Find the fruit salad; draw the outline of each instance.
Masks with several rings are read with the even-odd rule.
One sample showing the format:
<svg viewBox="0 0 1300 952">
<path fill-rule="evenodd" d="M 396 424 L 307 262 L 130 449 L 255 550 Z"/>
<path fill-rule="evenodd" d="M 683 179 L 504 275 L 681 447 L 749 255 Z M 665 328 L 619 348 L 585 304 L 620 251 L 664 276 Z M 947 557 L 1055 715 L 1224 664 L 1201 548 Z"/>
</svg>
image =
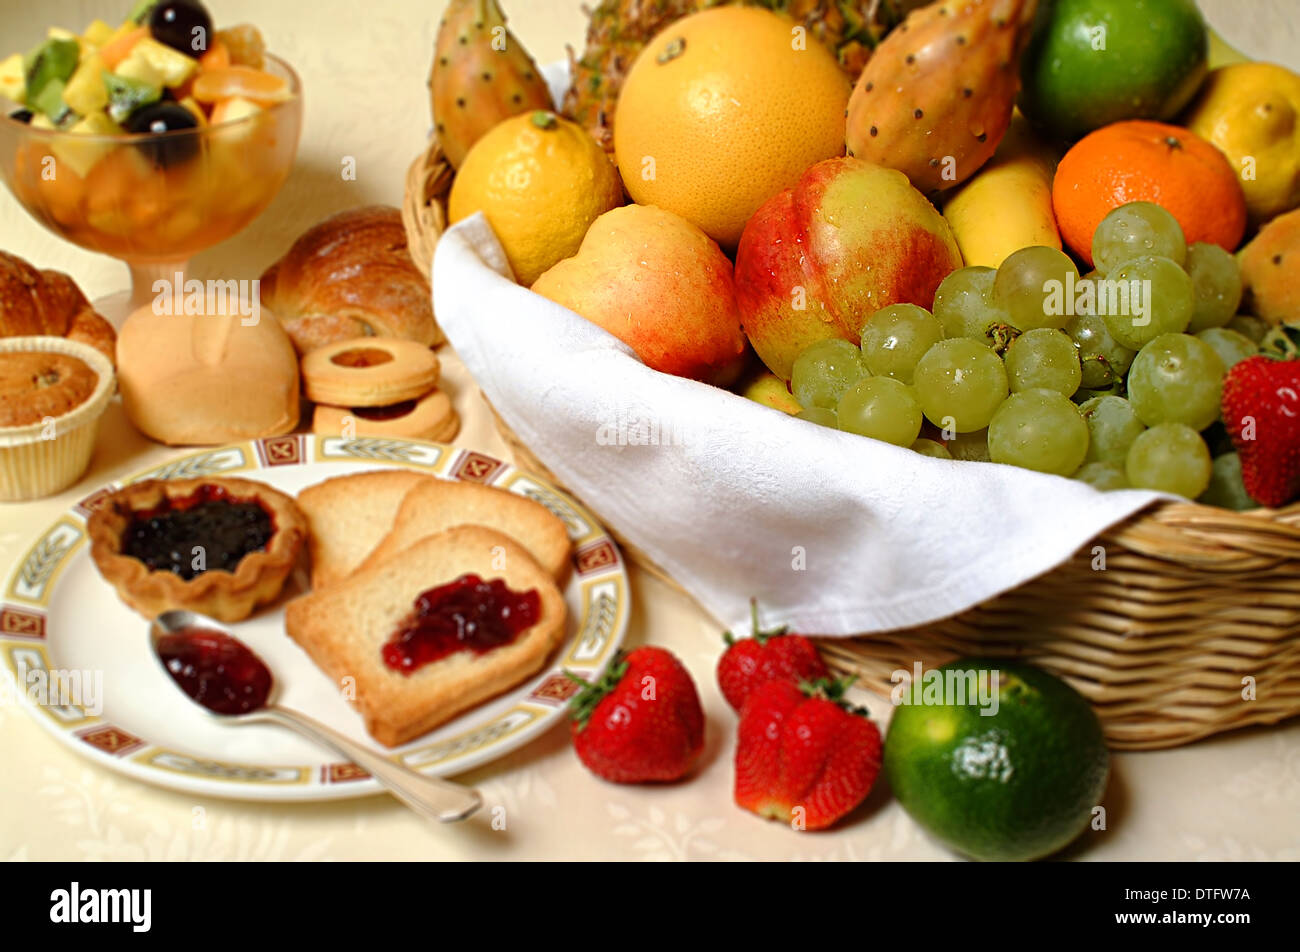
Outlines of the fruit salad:
<svg viewBox="0 0 1300 952">
<path fill-rule="evenodd" d="M 167 260 L 199 250 L 236 231 L 265 206 L 282 183 L 296 143 L 298 110 L 277 109 L 298 96 L 291 74 L 267 57 L 261 33 L 250 24 L 217 31 L 209 11 L 197 0 L 142 0 L 116 29 L 98 18 L 78 34 L 55 26 L 35 48 L 0 61 L 0 96 L 16 105 L 0 123 L 0 164 L 23 204 L 71 241 L 124 258 Z"/>
<path fill-rule="evenodd" d="M 210 14 L 198 0 L 143 0 L 117 29 L 97 19 L 79 35 L 52 27 L 46 40 L 25 54 L 15 53 L 0 64 L 0 93 L 24 107 L 10 116 L 39 128 L 58 129 L 95 135 L 155 134 L 239 119 L 293 96 L 286 79 L 265 71 L 264 43 L 258 30 L 249 24 L 215 32 Z"/>
</svg>

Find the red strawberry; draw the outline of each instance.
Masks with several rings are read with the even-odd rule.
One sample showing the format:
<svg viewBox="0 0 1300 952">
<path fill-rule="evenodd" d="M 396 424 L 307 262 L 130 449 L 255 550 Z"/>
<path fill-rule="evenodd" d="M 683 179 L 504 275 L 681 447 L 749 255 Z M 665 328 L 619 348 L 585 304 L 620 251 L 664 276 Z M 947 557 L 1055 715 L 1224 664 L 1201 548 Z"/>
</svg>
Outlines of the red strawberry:
<svg viewBox="0 0 1300 952">
<path fill-rule="evenodd" d="M 569 702 L 572 710 L 571 734 L 578 757 L 594 774 L 618 784 L 677 780 L 690 771 L 702 753 L 704 717 L 698 693 L 691 676 L 674 655 L 662 648 L 646 646 L 618 656 L 599 682 L 591 684 L 575 676 L 568 676 L 585 687 Z"/>
<path fill-rule="evenodd" d="M 720 659 L 717 670 L 718 682 L 723 696 L 735 711 L 740 712 L 749 694 L 760 685 L 778 679 L 796 683 L 830 677 L 829 673 L 814 644 L 802 635 L 788 634 L 785 626 L 768 632 L 759 630 L 756 604 L 752 603 L 754 637 L 737 641 L 729 631 L 723 636 L 728 647 Z"/>
<path fill-rule="evenodd" d="M 788 681 L 776 680 L 761 685 L 751 693 L 742 710 L 737 743 L 735 793 L 736 804 L 765 817 L 791 823 L 796 829 L 815 830 L 826 828 L 856 808 L 869 795 L 881 765 L 881 737 L 878 729 L 862 709 L 850 708 L 840 700 L 847 683 L 823 681 L 802 688 Z"/>
<path fill-rule="evenodd" d="M 1225 379 L 1222 404 L 1224 422 L 1241 459 L 1244 485 L 1251 497 L 1264 506 L 1278 508 L 1300 497 L 1300 360 L 1296 359 L 1300 346 L 1300 328 L 1284 325 L 1276 348 L 1235 364 Z"/>
</svg>

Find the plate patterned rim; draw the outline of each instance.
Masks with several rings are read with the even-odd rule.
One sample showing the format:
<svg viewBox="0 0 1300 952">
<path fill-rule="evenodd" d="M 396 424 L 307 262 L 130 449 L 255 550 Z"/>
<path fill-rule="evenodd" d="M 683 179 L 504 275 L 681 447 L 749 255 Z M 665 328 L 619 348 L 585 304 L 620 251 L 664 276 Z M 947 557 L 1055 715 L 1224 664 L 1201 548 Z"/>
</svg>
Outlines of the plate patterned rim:
<svg viewBox="0 0 1300 952">
<path fill-rule="evenodd" d="M 581 592 L 581 610 L 573 636 L 559 649 L 546 673 L 529 679 L 536 687 L 499 715 L 453 736 L 404 747 L 390 757 L 427 774 L 452 775 L 468 771 L 515 750 L 550 728 L 563 715 L 564 705 L 577 688 L 560 673 L 563 668 L 592 679 L 602 673 L 625 638 L 630 612 L 630 590 L 623 559 L 614 540 L 585 507 L 545 480 L 483 453 L 436 443 L 380 438 L 329 438 L 297 434 L 196 451 L 106 485 L 74 504 L 35 540 L 13 568 L 0 591 L 0 663 L 24 708 L 64 745 L 106 767 L 151 783 L 206 795 L 248 800 L 339 800 L 383 791 L 366 772 L 349 763 L 267 766 L 221 762 L 162 748 L 74 705 L 40 705 L 22 688 L 33 668 L 49 670 L 46 622 L 62 571 L 86 545 L 85 520 L 114 489 L 149 478 L 183 478 L 252 472 L 286 466 L 370 463 L 418 470 L 438 477 L 496 486 L 538 501 L 564 522 L 573 544 L 573 580 Z"/>
</svg>

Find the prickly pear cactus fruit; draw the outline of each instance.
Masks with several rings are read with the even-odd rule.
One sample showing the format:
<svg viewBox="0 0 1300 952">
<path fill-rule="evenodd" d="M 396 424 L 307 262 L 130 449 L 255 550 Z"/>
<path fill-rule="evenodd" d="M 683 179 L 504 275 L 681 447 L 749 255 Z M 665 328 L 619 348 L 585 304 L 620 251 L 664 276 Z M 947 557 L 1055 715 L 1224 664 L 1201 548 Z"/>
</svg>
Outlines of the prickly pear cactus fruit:
<svg viewBox="0 0 1300 952">
<path fill-rule="evenodd" d="M 445 155 L 454 168 L 458 168 L 473 143 L 502 120 L 533 110 L 552 110 L 554 106 L 549 90 L 533 59 L 506 26 L 506 20 L 496 0 L 451 0 L 439 28 L 429 82 L 436 133 Z"/>
<path fill-rule="evenodd" d="M 1039 0 L 940 0 L 910 14 L 879 46 L 860 76 L 849 103 L 846 138 L 849 154 L 905 172 L 916 188 L 929 194 L 953 187 L 971 177 L 993 154 L 1009 125 L 1019 84 L 1018 61 L 1031 32 Z"/>
</svg>

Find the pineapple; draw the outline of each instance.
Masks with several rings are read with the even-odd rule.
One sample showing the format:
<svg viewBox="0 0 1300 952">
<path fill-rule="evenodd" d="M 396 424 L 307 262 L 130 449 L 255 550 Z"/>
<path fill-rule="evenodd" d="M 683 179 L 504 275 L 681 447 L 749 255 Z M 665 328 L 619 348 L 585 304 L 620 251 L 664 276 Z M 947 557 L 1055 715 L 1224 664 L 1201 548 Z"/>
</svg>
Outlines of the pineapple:
<svg viewBox="0 0 1300 952">
<path fill-rule="evenodd" d="M 783 13 L 806 27 L 810 35 L 833 51 L 851 80 L 856 80 L 876 44 L 912 9 L 923 5 L 930 0 L 602 0 L 594 10 L 587 10 L 590 18 L 586 49 L 580 58 L 569 48 L 571 84 L 564 101 L 564 113 L 584 125 L 605 151 L 613 153 L 613 124 L 617 100 L 624 78 L 643 47 L 658 33 L 680 18 L 710 7 L 737 1 Z"/>
</svg>

